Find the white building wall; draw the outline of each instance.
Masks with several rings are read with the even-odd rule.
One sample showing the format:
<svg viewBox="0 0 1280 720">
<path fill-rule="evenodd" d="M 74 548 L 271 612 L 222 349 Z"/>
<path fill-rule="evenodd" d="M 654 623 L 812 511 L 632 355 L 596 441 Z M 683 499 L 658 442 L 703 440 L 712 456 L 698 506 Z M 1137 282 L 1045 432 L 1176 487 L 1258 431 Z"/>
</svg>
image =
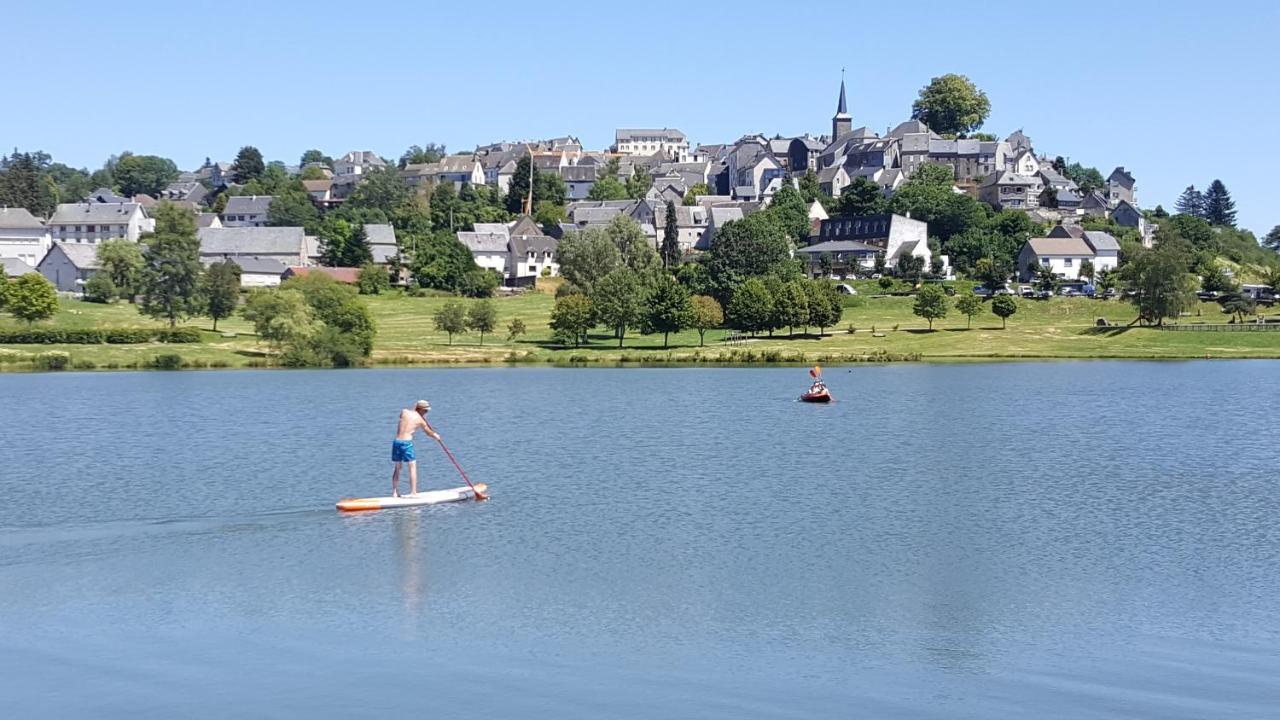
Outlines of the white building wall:
<svg viewBox="0 0 1280 720">
<path fill-rule="evenodd" d="M 0 258 L 20 259 L 33 267 L 37 266 L 51 247 L 51 238 L 49 232 L 43 228 L 14 228 L 10 229 L 0 229 Z"/>
</svg>

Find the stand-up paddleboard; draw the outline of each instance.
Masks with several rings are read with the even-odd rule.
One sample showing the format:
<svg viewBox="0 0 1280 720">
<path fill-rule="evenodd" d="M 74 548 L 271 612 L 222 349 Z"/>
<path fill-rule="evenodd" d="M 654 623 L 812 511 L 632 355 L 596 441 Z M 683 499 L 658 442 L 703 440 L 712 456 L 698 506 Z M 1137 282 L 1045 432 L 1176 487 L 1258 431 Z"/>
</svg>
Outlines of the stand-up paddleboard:
<svg viewBox="0 0 1280 720">
<path fill-rule="evenodd" d="M 371 511 L 392 508 L 428 505 L 476 499 L 476 490 L 483 494 L 488 487 L 483 483 L 476 483 L 475 490 L 469 487 L 461 487 L 448 489 L 427 491 L 395 497 L 349 498 L 340 500 L 336 504 L 337 509 L 343 511 Z"/>
</svg>

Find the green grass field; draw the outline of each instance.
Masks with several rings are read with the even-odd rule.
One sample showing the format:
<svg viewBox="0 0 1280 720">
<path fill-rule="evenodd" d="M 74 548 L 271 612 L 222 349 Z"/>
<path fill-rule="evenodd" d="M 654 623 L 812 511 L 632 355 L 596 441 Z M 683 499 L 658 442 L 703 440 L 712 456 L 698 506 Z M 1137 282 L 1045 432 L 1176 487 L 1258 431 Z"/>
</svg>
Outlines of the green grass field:
<svg viewBox="0 0 1280 720">
<path fill-rule="evenodd" d="M 726 345 L 727 330 L 707 331 L 705 347 L 699 348 L 696 330 L 671 336 L 671 348 L 663 349 L 661 336 L 629 335 L 620 350 L 615 339 L 603 332 L 593 335 L 591 344 L 577 349 L 551 346 L 548 322 L 554 299 L 547 291 L 496 299 L 500 329 L 486 338 L 482 347 L 476 334 L 457 335 L 452 346 L 433 326 L 432 313 L 449 298 L 392 295 L 366 298 L 379 325 L 373 362 L 383 364 L 520 362 L 833 362 L 896 359 L 955 360 L 994 358 L 1280 358 L 1280 332 L 1165 332 L 1148 328 L 1095 328 L 1098 317 L 1126 326 L 1135 316 L 1127 302 L 1058 297 L 1048 301 L 1022 300 L 1007 329 L 1001 329 L 999 319 L 985 310 L 967 330 L 965 317 L 954 310 L 930 332 L 925 321 L 912 315 L 912 297 L 870 297 L 878 288 L 872 283 L 858 283 L 860 296 L 848 299 L 841 323 L 819 338 L 815 329 L 793 338 L 783 332 Z M 196 318 L 184 324 L 204 330 L 204 342 L 198 344 L 80 345 L 0 345 L 0 369 L 25 370 L 32 364 L 20 361 L 38 352 L 61 351 L 70 354 L 73 369 L 146 368 L 158 354 L 177 353 L 192 367 L 249 367 L 269 365 L 271 359 L 246 322 L 238 318 L 223 321 L 215 334 L 208 318 Z M 45 325 L 68 327 L 158 327 L 163 324 L 143 317 L 127 302 L 108 305 L 62 300 L 59 314 Z M 1230 319 L 1213 303 L 1204 303 L 1181 323 L 1225 323 Z M 505 328 L 515 317 L 524 321 L 528 333 L 510 343 Z M 0 315 L 0 328 L 19 327 L 17 320 Z"/>
</svg>

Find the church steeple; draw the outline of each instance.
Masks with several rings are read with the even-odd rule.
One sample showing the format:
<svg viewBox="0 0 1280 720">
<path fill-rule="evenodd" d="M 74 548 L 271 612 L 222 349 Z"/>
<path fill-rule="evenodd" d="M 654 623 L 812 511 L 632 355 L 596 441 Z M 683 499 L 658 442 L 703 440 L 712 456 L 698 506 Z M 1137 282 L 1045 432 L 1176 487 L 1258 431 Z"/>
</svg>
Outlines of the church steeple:
<svg viewBox="0 0 1280 720">
<path fill-rule="evenodd" d="M 847 110 L 846 94 L 844 78 L 844 70 L 842 67 L 842 74 L 837 112 L 832 119 L 832 141 L 834 141 L 844 134 L 849 133 L 852 129 L 852 119 Z"/>
</svg>

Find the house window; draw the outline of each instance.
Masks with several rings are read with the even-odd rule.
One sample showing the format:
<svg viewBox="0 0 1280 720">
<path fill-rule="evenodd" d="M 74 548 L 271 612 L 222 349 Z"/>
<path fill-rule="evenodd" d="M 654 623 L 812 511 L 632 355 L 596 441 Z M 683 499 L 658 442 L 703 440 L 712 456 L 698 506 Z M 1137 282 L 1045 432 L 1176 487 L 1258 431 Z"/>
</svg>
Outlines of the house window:
<svg viewBox="0 0 1280 720">
<path fill-rule="evenodd" d="M 1073 259 L 1071 258 L 1065 258 L 1064 261 L 1064 267 L 1072 267 L 1073 263 Z"/>
<path fill-rule="evenodd" d="M 1041 265 L 1045 267 L 1049 267 L 1051 263 L 1050 259 L 1048 258 L 1042 258 L 1041 261 Z"/>
</svg>

